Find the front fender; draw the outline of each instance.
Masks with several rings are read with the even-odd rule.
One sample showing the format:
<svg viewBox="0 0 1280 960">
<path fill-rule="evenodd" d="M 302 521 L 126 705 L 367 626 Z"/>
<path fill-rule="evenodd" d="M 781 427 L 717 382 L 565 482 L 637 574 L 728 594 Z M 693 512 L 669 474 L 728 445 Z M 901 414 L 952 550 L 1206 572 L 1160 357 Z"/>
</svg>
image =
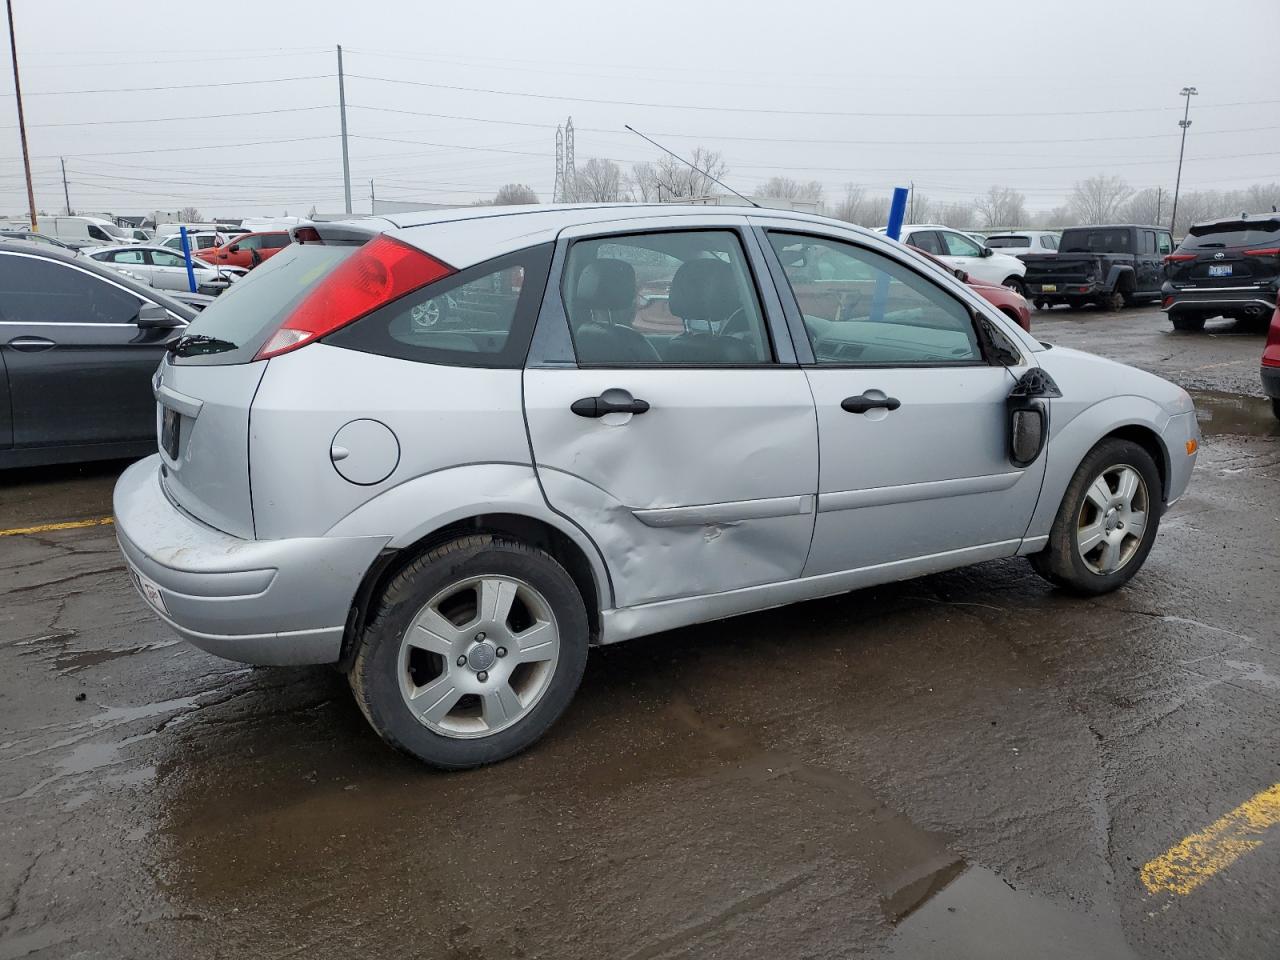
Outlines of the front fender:
<svg viewBox="0 0 1280 960">
<path fill-rule="evenodd" d="M 607 571 L 598 547 L 580 528 L 548 507 L 532 466 L 502 463 L 478 463 L 434 471 L 401 484 L 360 505 L 331 528 L 325 536 L 341 537 L 362 536 L 353 530 L 380 531 L 379 536 L 389 537 L 388 548 L 401 549 L 450 524 L 484 514 L 509 514 L 533 519 L 556 529 L 576 544 L 590 564 L 601 610 L 612 605 Z"/>
<path fill-rule="evenodd" d="M 1163 437 L 1171 415 L 1155 401 L 1138 395 L 1120 395 L 1101 400 L 1072 414 L 1070 402 L 1059 399 L 1050 400 L 1050 436 L 1046 453 L 1048 459 L 1042 491 L 1026 536 L 1028 542 L 1023 548 L 1038 547 L 1047 536 L 1073 475 L 1086 454 L 1107 435 L 1126 427 L 1137 427 L 1150 431 L 1160 444 L 1164 459 L 1161 469 L 1169 477 L 1170 457 Z"/>
</svg>

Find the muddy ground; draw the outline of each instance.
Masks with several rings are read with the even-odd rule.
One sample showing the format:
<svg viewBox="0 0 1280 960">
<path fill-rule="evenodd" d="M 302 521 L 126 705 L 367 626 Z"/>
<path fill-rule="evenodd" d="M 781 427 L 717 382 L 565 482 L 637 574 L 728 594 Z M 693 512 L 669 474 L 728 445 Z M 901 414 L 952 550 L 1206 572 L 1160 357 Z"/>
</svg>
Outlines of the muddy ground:
<svg viewBox="0 0 1280 960">
<path fill-rule="evenodd" d="M 1139 879 L 1140 866 L 1280 780 L 1280 433 L 1257 388 L 1260 337 L 1211 324 L 1208 335 L 1173 334 L 1157 310 L 1036 314 L 1037 335 L 1150 368 L 1196 391 L 1207 436 L 1190 494 L 1168 515 L 1144 572 L 1124 591 L 1087 602 L 1051 591 L 1023 561 L 1010 560 L 644 639 L 593 653 L 578 699 L 548 738 L 518 759 L 468 774 L 432 774 L 383 746 L 364 724 L 340 676 L 326 669 L 245 669 L 174 640 L 129 587 L 109 526 L 0 537 L 0 957 L 280 957 L 565 958 L 1022 957 L 1273 958 L 1280 954 L 1280 828 L 1188 895 L 1149 894 Z M 0 527 L 105 516 L 117 464 L 13 473 L 0 488 Z"/>
</svg>

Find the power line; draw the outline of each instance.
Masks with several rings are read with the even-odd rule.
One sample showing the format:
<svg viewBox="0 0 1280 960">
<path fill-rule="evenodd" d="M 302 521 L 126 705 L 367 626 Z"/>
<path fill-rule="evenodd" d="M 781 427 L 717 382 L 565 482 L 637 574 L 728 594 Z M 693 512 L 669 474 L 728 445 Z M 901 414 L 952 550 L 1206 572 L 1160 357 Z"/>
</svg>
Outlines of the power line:
<svg viewBox="0 0 1280 960">
<path fill-rule="evenodd" d="M 321 105 L 228 113 L 133 119 L 103 120 L 29 124 L 33 128 L 48 128 L 157 123 L 162 122 L 235 118 L 333 109 L 332 103 Z M 17 125 L 1 125 L 0 129 L 14 129 Z"/>
<path fill-rule="evenodd" d="M 1166 112 L 1173 108 L 1166 107 L 1116 108 L 1097 110 L 1071 111 L 998 112 L 966 113 L 955 112 L 927 113 L 892 111 L 888 112 L 799 110 L 792 108 L 760 108 L 635 101 L 544 94 L 476 87 L 348 73 L 346 77 L 386 83 L 485 94 L 567 102 L 727 113 L 744 113 L 793 116 L 911 118 L 992 118 L 1080 116 Z M 1280 99 L 1262 100 L 1215 104 L 1215 107 L 1250 106 L 1280 103 Z"/>
<path fill-rule="evenodd" d="M 324 74 L 249 80 L 221 81 L 206 83 L 116 88 L 102 88 L 78 90 L 41 91 L 27 93 L 26 96 L 55 96 L 134 92 L 161 91 L 253 85 L 258 85 L 327 79 L 332 78 L 335 74 Z"/>
</svg>

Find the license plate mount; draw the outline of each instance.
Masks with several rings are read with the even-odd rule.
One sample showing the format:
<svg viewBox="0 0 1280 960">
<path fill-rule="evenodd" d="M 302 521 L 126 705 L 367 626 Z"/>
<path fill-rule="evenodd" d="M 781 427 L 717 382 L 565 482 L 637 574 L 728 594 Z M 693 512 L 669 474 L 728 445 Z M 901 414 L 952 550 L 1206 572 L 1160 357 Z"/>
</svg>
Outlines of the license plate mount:
<svg viewBox="0 0 1280 960">
<path fill-rule="evenodd" d="M 163 597 L 159 588 L 156 584 L 132 568 L 131 571 L 136 587 L 146 602 L 161 613 L 168 613 Z"/>
<path fill-rule="evenodd" d="M 1057 284 L 1043 284 L 1040 291 L 1047 293 L 1053 293 L 1057 292 Z"/>
<path fill-rule="evenodd" d="M 1231 264 L 1210 264 L 1208 267 L 1208 273 L 1210 277 L 1228 277 L 1232 275 L 1233 269 Z"/>
<path fill-rule="evenodd" d="M 163 450 L 170 459 L 174 460 L 178 459 L 181 424 L 181 415 L 175 410 L 165 407 L 163 411 L 160 442 Z"/>
</svg>

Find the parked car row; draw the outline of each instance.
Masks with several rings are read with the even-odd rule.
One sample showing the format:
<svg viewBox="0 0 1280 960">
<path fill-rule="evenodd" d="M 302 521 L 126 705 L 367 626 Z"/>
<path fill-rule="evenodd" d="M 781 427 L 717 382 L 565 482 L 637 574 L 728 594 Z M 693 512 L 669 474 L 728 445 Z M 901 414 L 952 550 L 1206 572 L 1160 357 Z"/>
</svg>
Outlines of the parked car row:
<svg viewBox="0 0 1280 960">
<path fill-rule="evenodd" d="M 133 245 L 117 247 L 102 247 L 84 251 L 90 258 L 122 271 L 154 287 L 167 290 L 183 291 L 190 290 L 187 263 L 181 252 L 162 246 Z M 197 285 L 197 292 L 216 295 L 248 272 L 245 268 L 219 266 L 193 256 L 192 273 Z"/>
</svg>

